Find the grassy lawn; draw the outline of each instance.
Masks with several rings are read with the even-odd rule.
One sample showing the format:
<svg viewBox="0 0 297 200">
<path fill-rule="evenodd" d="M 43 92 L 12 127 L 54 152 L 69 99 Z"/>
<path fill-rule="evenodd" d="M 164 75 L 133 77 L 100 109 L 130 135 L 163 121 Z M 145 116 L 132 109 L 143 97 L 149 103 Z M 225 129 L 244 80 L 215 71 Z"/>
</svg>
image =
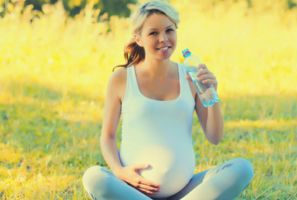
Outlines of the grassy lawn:
<svg viewBox="0 0 297 200">
<path fill-rule="evenodd" d="M 106 165 L 99 150 L 99 140 L 102 118 L 102 111 L 105 88 L 113 66 L 123 63 L 123 47 L 130 38 L 129 19 L 111 17 L 112 32 L 106 33 L 107 26 L 104 22 L 94 23 L 96 12 L 88 8 L 75 18 L 66 18 L 61 1 L 58 5 L 44 7 L 46 12 L 38 17 L 29 8 L 22 13 L 20 7 L 9 6 L 10 10 L 5 17 L 0 19 L 0 199 L 6 200 L 10 199 L 25 200 L 70 199 L 87 200 L 89 196 L 84 192 L 81 179 L 84 171 L 93 164 Z M 197 172 L 207 169 L 235 157 L 242 157 L 250 160 L 254 166 L 255 176 L 251 183 L 238 199 L 245 200 L 263 199 L 288 200 L 297 199 L 297 69 L 297 10 L 283 10 L 284 0 L 276 0 L 272 5 L 270 1 L 218 1 L 215 7 L 213 1 L 201 0 L 199 5 L 195 0 L 183 1 L 171 0 L 180 13 L 181 22 L 177 32 L 179 45 L 171 58 L 179 63 L 182 49 L 187 48 L 200 57 L 217 77 L 219 84 L 218 93 L 222 100 L 225 124 L 225 135 L 219 146 L 211 145 L 205 138 L 195 116 L 193 127 L 193 137 L 196 154 Z M 253 2 L 253 8 L 246 8 L 246 2 Z M 117 129 L 119 145 L 121 128 Z"/>
<path fill-rule="evenodd" d="M 1 141 L 0 146 L 0 194 L 3 199 L 88 199 L 82 187 L 81 178 L 84 171 L 89 167 L 96 164 L 105 165 L 100 153 L 98 139 L 101 127 L 100 120 L 96 121 L 96 117 L 91 118 L 85 116 L 94 116 L 94 112 L 100 112 L 101 108 L 96 99 L 73 93 L 65 96 L 56 91 L 34 84 L 17 87 L 12 84 L 10 90 L 15 102 L 10 104 L 0 103 L 0 137 Z M 236 98 L 227 98 L 222 100 L 225 122 L 225 137 L 219 145 L 215 146 L 206 141 L 196 117 L 194 121 L 193 134 L 195 145 L 197 167 L 196 172 L 209 168 L 234 157 L 243 157 L 249 159 L 254 164 L 255 176 L 252 182 L 239 199 L 295 199 L 297 183 L 296 167 L 297 149 L 297 98 L 289 97 L 265 96 L 260 97 L 252 96 L 245 96 Z M 120 126 L 118 127 L 119 142 L 120 140 Z"/>
</svg>

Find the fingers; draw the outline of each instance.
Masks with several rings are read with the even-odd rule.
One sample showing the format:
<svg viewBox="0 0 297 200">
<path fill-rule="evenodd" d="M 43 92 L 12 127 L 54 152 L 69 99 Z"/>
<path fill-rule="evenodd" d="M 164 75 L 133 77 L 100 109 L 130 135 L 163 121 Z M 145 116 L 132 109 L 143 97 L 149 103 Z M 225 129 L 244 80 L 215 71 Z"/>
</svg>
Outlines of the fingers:
<svg viewBox="0 0 297 200">
<path fill-rule="evenodd" d="M 159 189 L 160 189 L 158 185 L 151 182 L 141 177 L 138 180 L 136 185 L 134 186 L 141 191 L 143 191 L 145 193 L 149 194 L 153 194 L 159 191 Z"/>
<path fill-rule="evenodd" d="M 201 75 L 211 73 L 206 67 L 200 67 L 199 69 L 198 67 L 198 71 L 197 75 Z"/>
<path fill-rule="evenodd" d="M 146 190 L 138 189 L 138 190 L 146 195 L 152 195 L 156 193 L 156 192 Z"/>
<path fill-rule="evenodd" d="M 135 181 L 130 182 L 130 184 L 137 188 L 141 188 L 149 190 L 155 190 L 160 188 L 161 187 L 157 184 L 155 184 L 147 180 L 140 176 L 136 175 L 135 179 L 133 180 Z"/>
<path fill-rule="evenodd" d="M 143 178 L 143 177 L 138 174 L 136 174 L 137 176 L 137 181 L 136 186 L 149 190 L 152 190 L 159 189 L 159 185 L 154 183 L 153 182 Z M 138 165 L 134 165 L 133 168 L 136 171 L 142 170 L 151 167 L 149 164 L 136 164 Z"/>
<path fill-rule="evenodd" d="M 215 77 L 211 74 L 203 74 L 201 75 L 197 75 L 197 78 L 200 82 L 201 80 L 203 84 L 205 81 L 215 81 Z"/>
<path fill-rule="evenodd" d="M 207 69 L 207 66 L 204 64 L 199 64 L 198 69 Z"/>
<path fill-rule="evenodd" d="M 138 187 L 138 189 L 139 189 L 148 193 L 155 193 L 159 191 L 159 186 L 158 188 L 149 186 L 144 184 L 140 184 Z"/>
<path fill-rule="evenodd" d="M 217 86 L 217 82 L 216 78 L 213 73 L 210 72 L 205 64 L 199 64 L 198 68 L 197 66 L 198 72 L 196 76 L 198 81 L 202 82 L 202 84 L 211 85 L 213 85 L 215 88 L 216 90 Z M 192 80 L 191 76 L 187 73 L 186 75 L 186 79 L 190 81 Z"/>
<path fill-rule="evenodd" d="M 133 169 L 138 171 L 139 170 L 145 169 L 151 166 L 148 164 L 137 164 L 133 166 Z"/>
<path fill-rule="evenodd" d="M 139 179 L 139 183 L 144 185 L 148 185 L 146 186 L 154 188 L 159 188 L 159 185 L 152 182 L 148 180 L 143 178 L 144 177 L 139 176 L 142 178 Z"/>
<path fill-rule="evenodd" d="M 138 190 L 146 195 L 153 195 L 154 193 L 154 192 L 146 190 L 138 189 Z"/>
<path fill-rule="evenodd" d="M 202 64 L 200 64 L 198 68 L 199 68 L 198 74 L 197 75 L 197 79 L 203 83 L 204 84 L 217 84 L 216 77 L 207 69 L 206 65 Z"/>
<path fill-rule="evenodd" d="M 189 74 L 186 74 L 186 78 L 187 80 L 191 80 L 191 78 Z"/>
<path fill-rule="evenodd" d="M 151 191 L 139 188 L 137 188 L 138 190 L 146 195 L 152 195 L 156 193 L 156 192 Z"/>
<path fill-rule="evenodd" d="M 210 80 L 203 80 L 202 82 L 203 84 L 212 85 L 216 86 L 217 82 L 218 81 L 212 80 L 208 79 Z"/>
<path fill-rule="evenodd" d="M 135 165 L 128 166 L 124 169 L 126 170 L 122 178 L 125 182 L 133 187 L 146 194 L 153 194 L 159 191 L 160 187 L 159 185 L 154 183 L 151 181 L 146 179 L 140 175 L 139 170 L 145 169 L 149 167 L 152 167 L 148 164 L 133 164 Z"/>
<path fill-rule="evenodd" d="M 203 67 L 199 69 L 198 68 L 198 72 L 196 76 L 199 81 L 207 79 L 215 79 L 214 75 L 209 71 L 208 70 L 207 68 Z M 191 76 L 187 73 L 186 75 L 186 79 L 191 80 Z"/>
</svg>

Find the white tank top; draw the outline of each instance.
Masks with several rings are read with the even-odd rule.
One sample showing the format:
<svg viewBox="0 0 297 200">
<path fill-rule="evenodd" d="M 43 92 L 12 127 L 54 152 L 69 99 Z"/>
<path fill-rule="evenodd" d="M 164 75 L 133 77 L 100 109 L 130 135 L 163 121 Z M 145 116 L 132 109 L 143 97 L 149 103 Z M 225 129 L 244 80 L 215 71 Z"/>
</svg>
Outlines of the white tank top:
<svg viewBox="0 0 297 200">
<path fill-rule="evenodd" d="M 134 66 L 127 67 L 127 77 L 125 95 L 123 99 L 121 114 L 122 118 L 122 131 L 120 151 L 120 156 L 123 166 L 134 164 L 149 164 L 153 167 L 141 171 L 141 175 L 145 178 L 161 185 L 159 192 L 150 197 L 168 197 L 180 191 L 189 181 L 193 175 L 195 166 L 195 156 L 193 148 L 192 135 L 192 120 L 195 103 L 187 80 L 185 77 L 184 65 L 178 64 L 180 92 L 179 96 L 172 100 L 157 100 L 144 96 L 139 89 L 137 82 Z"/>
</svg>

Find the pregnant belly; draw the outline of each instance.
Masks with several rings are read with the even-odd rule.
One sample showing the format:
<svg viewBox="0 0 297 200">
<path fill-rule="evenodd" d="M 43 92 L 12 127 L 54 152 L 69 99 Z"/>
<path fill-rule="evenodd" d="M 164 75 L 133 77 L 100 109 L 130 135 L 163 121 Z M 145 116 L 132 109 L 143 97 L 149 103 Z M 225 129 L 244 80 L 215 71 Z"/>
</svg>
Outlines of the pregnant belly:
<svg viewBox="0 0 297 200">
<path fill-rule="evenodd" d="M 135 164 L 150 164 L 151 167 L 140 171 L 140 175 L 146 179 L 160 185 L 160 190 L 150 197 L 168 197 L 176 193 L 182 189 L 189 181 L 193 175 L 195 164 L 195 158 L 192 146 L 186 146 L 174 147 L 174 148 L 162 145 L 148 146 L 135 149 L 121 148 L 121 160 L 125 166 Z"/>
</svg>

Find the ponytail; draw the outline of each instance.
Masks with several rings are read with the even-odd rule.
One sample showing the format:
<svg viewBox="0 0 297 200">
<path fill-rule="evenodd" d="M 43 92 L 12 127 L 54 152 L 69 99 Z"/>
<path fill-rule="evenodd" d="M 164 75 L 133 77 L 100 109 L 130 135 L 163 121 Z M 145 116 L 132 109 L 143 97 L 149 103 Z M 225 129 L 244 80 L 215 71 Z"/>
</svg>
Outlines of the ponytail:
<svg viewBox="0 0 297 200">
<path fill-rule="evenodd" d="M 136 42 L 133 40 L 134 41 L 130 41 L 126 46 L 124 50 L 124 55 L 126 62 L 125 64 L 115 66 L 112 71 L 113 71 L 118 67 L 124 67 L 126 68 L 131 65 L 137 64 L 143 60 L 144 60 L 145 56 L 145 53 L 143 47 L 138 46 Z"/>
</svg>

